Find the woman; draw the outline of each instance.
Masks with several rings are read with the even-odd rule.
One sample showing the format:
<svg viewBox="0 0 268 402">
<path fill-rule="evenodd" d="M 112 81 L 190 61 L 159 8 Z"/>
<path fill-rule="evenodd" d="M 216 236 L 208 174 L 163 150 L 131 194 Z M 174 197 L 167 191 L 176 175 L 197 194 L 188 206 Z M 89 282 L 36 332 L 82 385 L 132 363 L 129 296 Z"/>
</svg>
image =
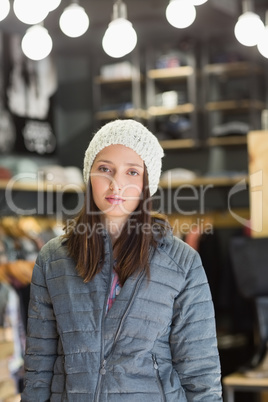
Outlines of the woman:
<svg viewBox="0 0 268 402">
<path fill-rule="evenodd" d="M 84 162 L 84 177 L 87 187 L 84 208 L 70 227 L 66 226 L 66 236 L 51 241 L 42 248 L 33 272 L 28 323 L 28 333 L 25 363 L 26 376 L 22 401 L 35 401 L 152 402 L 221 401 L 220 369 L 215 330 L 214 310 L 206 277 L 198 254 L 186 244 L 173 236 L 164 220 L 151 213 L 150 201 L 157 188 L 161 172 L 162 149 L 154 135 L 141 124 L 132 120 L 118 120 L 105 125 L 95 134 L 86 152 Z"/>
</svg>

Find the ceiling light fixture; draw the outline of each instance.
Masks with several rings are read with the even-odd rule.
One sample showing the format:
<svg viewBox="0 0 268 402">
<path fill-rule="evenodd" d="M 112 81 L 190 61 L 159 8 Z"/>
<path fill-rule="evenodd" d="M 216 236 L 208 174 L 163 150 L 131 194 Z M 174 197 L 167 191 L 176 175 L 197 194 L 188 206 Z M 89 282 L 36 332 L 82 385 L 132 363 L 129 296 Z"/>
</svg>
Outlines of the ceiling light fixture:
<svg viewBox="0 0 268 402">
<path fill-rule="evenodd" d="M 253 4 L 251 0 L 243 0 L 242 6 L 243 8 L 243 13 L 238 19 L 237 23 L 236 23 L 234 32 L 237 40 L 245 46 L 255 46 L 258 42 L 264 30 L 264 25 L 260 18 L 257 14 L 253 12 Z"/>
<path fill-rule="evenodd" d="M 124 56 L 132 52 L 135 47 L 137 43 L 137 35 L 133 27 L 131 22 L 127 18 L 127 11 L 125 3 L 121 0 L 117 0 L 113 6 L 113 13 L 112 20 L 109 24 L 107 29 L 103 37 L 102 44 L 104 51 L 110 56 L 114 58 L 119 58 Z"/>
<path fill-rule="evenodd" d="M 207 2 L 207 0 L 192 0 L 192 4 L 195 6 L 198 6 L 203 4 Z"/>
<path fill-rule="evenodd" d="M 90 23 L 88 15 L 86 13 L 84 8 L 79 5 L 77 0 L 73 0 L 72 4 L 65 8 L 60 18 L 59 23 L 61 29 L 64 34 L 70 37 L 74 38 L 82 36 L 86 32 L 88 28 Z"/>
<path fill-rule="evenodd" d="M 26 24 L 32 25 L 37 24 L 41 22 L 47 17 L 48 13 L 48 8 L 46 4 L 46 1 L 28 0 L 14 0 L 13 8 L 16 16 L 19 20 Z"/>
<path fill-rule="evenodd" d="M 10 8 L 10 4 L 9 0 L 0 0 L 0 21 L 4 20 L 7 16 L 9 14 Z"/>
<path fill-rule="evenodd" d="M 51 38 L 46 28 L 41 25 L 35 25 L 29 28 L 28 28 L 22 40 L 21 45 L 23 53 L 29 58 L 33 60 L 41 60 L 47 57 L 50 53 L 53 47 L 53 43 Z"/>
<path fill-rule="evenodd" d="M 189 0 L 170 0 L 170 1 L 166 9 L 166 17 L 169 23 L 176 28 L 180 28 L 181 29 L 189 27 L 194 21 L 196 17 L 196 10 L 192 2 L 189 2 Z"/>
<path fill-rule="evenodd" d="M 265 16 L 265 25 L 266 25 L 264 30 L 258 43 L 257 42 L 257 47 L 260 53 L 263 57 L 268 58 L 268 11 L 267 9 Z"/>
<path fill-rule="evenodd" d="M 62 0 L 45 0 L 46 2 L 47 7 L 49 12 L 53 11 L 60 5 L 61 1 Z"/>
</svg>

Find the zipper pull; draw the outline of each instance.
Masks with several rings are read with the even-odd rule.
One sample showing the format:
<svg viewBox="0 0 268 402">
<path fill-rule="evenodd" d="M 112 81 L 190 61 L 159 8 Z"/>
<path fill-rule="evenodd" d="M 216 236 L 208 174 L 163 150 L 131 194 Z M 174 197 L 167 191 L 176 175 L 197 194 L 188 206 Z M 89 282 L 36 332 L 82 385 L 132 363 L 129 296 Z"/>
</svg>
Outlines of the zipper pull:
<svg viewBox="0 0 268 402">
<path fill-rule="evenodd" d="M 152 357 L 154 365 L 154 369 L 157 370 L 158 370 L 159 367 L 156 359 L 155 355 L 152 355 Z"/>
<path fill-rule="evenodd" d="M 100 372 L 101 375 L 105 375 L 106 374 L 106 370 L 105 367 L 107 362 L 105 361 L 107 360 L 103 360 L 101 367 Z"/>
</svg>

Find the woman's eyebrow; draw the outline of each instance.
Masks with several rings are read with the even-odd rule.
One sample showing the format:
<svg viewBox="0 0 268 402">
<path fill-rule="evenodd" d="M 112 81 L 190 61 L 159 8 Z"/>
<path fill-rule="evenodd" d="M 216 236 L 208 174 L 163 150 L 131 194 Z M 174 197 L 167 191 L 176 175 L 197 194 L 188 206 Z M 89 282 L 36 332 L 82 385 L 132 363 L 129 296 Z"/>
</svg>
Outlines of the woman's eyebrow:
<svg viewBox="0 0 268 402">
<path fill-rule="evenodd" d="M 143 168 L 143 166 L 139 164 L 135 163 L 125 162 L 127 163 L 123 163 L 127 166 L 135 167 L 134 166 L 144 169 Z M 115 164 L 111 161 L 109 160 L 105 160 L 101 159 L 103 160 L 98 160 L 95 162 L 100 163 L 104 163 Z"/>
<path fill-rule="evenodd" d="M 98 160 L 95 162 L 100 163 L 108 163 L 113 164 L 113 162 L 108 160 Z"/>
<path fill-rule="evenodd" d="M 134 167 L 135 166 L 141 168 L 143 168 L 143 166 L 136 163 L 125 163 L 125 165 L 129 166 L 133 166 Z"/>
</svg>

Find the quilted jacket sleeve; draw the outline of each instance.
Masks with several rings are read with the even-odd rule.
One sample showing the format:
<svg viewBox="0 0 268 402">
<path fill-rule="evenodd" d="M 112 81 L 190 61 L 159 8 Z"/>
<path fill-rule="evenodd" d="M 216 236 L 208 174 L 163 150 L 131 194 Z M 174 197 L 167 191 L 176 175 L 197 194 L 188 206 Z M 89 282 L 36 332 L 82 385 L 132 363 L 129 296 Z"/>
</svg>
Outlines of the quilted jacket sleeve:
<svg viewBox="0 0 268 402">
<path fill-rule="evenodd" d="M 173 363 L 174 367 L 177 371 L 186 394 L 187 401 L 191 402 L 195 401 L 202 402 L 222 401 L 220 364 L 219 360 L 216 336 L 214 312 L 214 307 L 211 299 L 211 295 L 206 276 L 199 255 L 195 253 L 185 274 L 185 285 L 182 291 L 175 301 L 173 319 L 170 339 Z"/>
<path fill-rule="evenodd" d="M 41 255 L 39 255 L 33 271 L 31 287 L 30 300 L 28 314 L 28 323 L 26 343 L 25 366 L 25 371 L 24 390 L 21 397 L 21 401 L 34 402 L 42 402 L 50 400 L 50 390 L 53 372 L 54 363 L 57 356 L 57 348 L 58 338 L 55 318 L 50 297 L 47 289 L 45 276 L 43 272 L 45 265 L 42 261 Z"/>
</svg>

